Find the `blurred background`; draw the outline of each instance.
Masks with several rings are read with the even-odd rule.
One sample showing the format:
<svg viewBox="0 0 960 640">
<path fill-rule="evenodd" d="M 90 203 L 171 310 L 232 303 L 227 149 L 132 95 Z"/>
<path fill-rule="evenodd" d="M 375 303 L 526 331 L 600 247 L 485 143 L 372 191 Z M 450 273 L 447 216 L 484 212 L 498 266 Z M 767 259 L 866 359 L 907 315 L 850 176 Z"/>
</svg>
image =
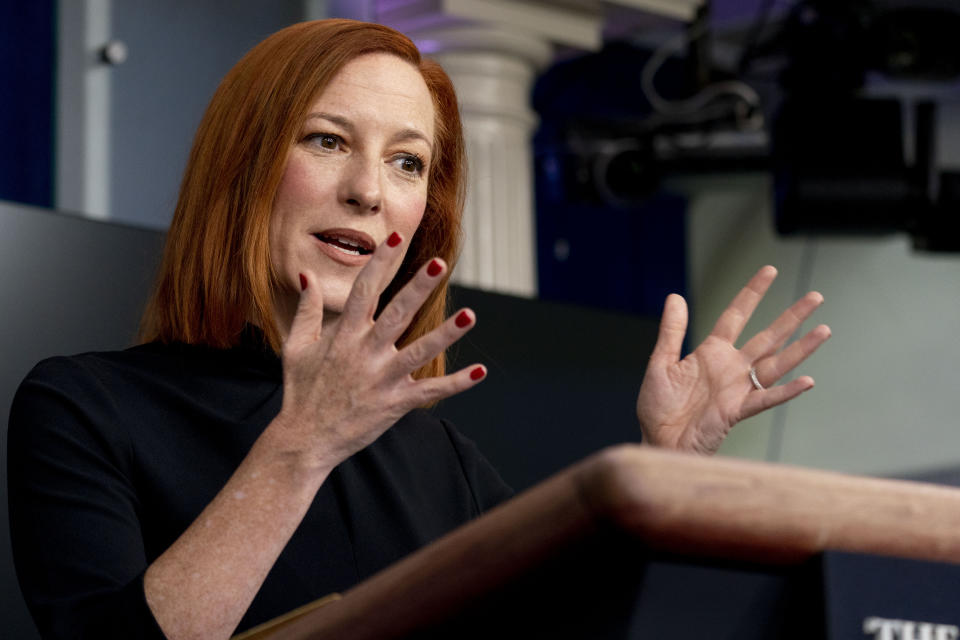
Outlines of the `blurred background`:
<svg viewBox="0 0 960 640">
<path fill-rule="evenodd" d="M 829 323 L 835 337 L 798 372 L 815 377 L 816 388 L 790 404 L 741 423 L 720 453 L 856 473 L 960 483 L 960 421 L 956 407 L 960 353 L 960 47 L 960 1 L 925 0 L 0 0 L 0 239 L 5 267 L 0 286 L 5 311 L 0 406 L 6 409 L 15 386 L 37 359 L 57 353 L 129 345 L 176 196 L 194 130 L 220 78 L 248 49 L 273 31 L 299 20 L 338 16 L 383 22 L 404 31 L 447 69 L 457 86 L 467 133 L 471 183 L 465 222 L 467 245 L 454 275 L 460 300 L 477 308 L 481 325 L 455 357 L 491 363 L 490 396 L 440 407 L 480 443 L 519 489 L 602 444 L 637 437 L 631 411 L 664 297 L 674 291 L 686 295 L 692 311 L 688 345 L 700 343 L 727 302 L 761 265 L 775 264 L 781 275 L 746 331 L 758 331 L 805 290 L 818 289 L 827 300 L 813 321 Z M 32 637 L 18 599 L 7 605 L 16 637 Z M 496 409 L 535 427 L 490 428 Z M 577 410 L 549 382 L 581 391 Z M 533 449 L 549 460 L 528 474 Z"/>
</svg>

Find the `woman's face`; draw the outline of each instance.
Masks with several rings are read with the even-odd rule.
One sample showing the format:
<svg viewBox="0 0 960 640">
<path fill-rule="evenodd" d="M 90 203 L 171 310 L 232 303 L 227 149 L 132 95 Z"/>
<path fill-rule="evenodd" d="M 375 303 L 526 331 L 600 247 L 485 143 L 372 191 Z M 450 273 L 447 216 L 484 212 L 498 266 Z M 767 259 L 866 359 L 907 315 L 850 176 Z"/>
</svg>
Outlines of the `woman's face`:
<svg viewBox="0 0 960 640">
<path fill-rule="evenodd" d="M 278 313 L 287 317 L 277 319 L 282 328 L 290 322 L 299 294 L 299 274 L 311 270 L 323 293 L 325 321 L 340 314 L 357 274 L 370 258 L 371 251 L 396 230 L 403 236 L 405 250 L 423 218 L 427 195 L 428 172 L 433 153 L 434 113 L 432 98 L 418 70 L 409 63 L 389 54 L 373 53 L 356 58 L 343 67 L 309 109 L 302 128 L 288 155 L 286 168 L 276 196 L 269 231 L 272 262 L 283 288 L 278 294 Z"/>
</svg>

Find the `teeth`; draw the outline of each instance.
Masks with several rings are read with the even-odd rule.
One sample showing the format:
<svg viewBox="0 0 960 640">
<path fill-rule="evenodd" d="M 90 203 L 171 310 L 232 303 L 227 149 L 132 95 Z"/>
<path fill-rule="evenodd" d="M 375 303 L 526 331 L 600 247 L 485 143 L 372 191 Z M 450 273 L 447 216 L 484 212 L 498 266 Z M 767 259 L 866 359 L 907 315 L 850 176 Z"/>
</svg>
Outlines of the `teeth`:
<svg viewBox="0 0 960 640">
<path fill-rule="evenodd" d="M 323 235 L 317 234 L 318 239 L 343 252 L 350 255 L 363 255 L 369 252 L 363 243 L 345 237 L 333 235 Z"/>
</svg>

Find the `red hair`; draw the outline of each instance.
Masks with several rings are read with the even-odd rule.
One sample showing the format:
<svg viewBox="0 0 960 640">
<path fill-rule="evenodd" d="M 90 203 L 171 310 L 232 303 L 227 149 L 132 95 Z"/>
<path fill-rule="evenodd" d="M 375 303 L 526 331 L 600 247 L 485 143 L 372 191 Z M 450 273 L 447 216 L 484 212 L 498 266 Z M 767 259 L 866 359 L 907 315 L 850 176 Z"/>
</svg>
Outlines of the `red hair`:
<svg viewBox="0 0 960 640">
<path fill-rule="evenodd" d="M 433 98 L 435 117 L 434 154 L 429 173 L 426 209 L 400 270 L 380 301 L 387 302 L 430 257 L 439 256 L 452 266 L 459 252 L 465 176 L 464 141 L 455 92 L 450 79 L 436 62 L 422 58 L 414 43 L 403 34 L 381 25 L 339 19 L 299 23 L 281 30 L 257 45 L 230 70 L 216 91 L 198 129 L 188 161 L 155 287 L 141 322 L 140 340 L 202 344 L 226 349 L 237 344 L 248 320 L 261 326 L 266 342 L 278 353 L 282 342 L 275 320 L 274 293 L 280 285 L 272 267 L 268 233 L 274 199 L 286 166 L 287 157 L 311 105 L 345 64 L 358 56 L 374 52 L 393 54 L 418 68 Z M 437 327 L 446 317 L 447 282 L 436 288 L 398 343 L 401 347 Z M 444 354 L 414 373 L 416 377 L 444 374 Z"/>
</svg>

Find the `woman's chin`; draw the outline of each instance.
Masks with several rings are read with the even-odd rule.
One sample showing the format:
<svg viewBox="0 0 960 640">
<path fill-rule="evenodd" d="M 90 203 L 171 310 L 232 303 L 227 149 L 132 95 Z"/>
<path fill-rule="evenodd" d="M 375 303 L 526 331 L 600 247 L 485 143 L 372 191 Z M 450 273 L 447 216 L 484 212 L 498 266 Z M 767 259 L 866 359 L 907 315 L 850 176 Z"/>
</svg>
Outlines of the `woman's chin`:
<svg viewBox="0 0 960 640">
<path fill-rule="evenodd" d="M 321 290 L 323 301 L 324 317 L 325 321 L 328 315 L 338 316 L 343 313 L 349 293 L 349 287 L 339 286 L 335 284 L 332 286 L 325 286 L 321 285 Z"/>
</svg>

